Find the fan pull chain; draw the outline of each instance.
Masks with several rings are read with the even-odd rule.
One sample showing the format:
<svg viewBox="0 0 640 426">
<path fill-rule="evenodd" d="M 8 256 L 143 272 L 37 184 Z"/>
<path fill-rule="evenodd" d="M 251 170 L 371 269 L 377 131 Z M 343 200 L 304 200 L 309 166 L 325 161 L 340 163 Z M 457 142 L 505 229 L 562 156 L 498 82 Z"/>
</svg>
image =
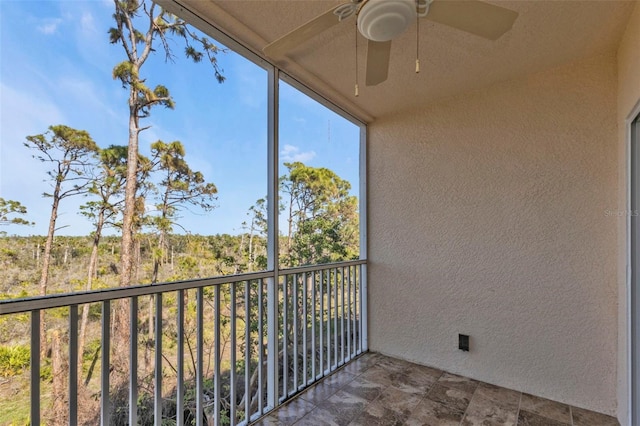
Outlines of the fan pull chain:
<svg viewBox="0 0 640 426">
<path fill-rule="evenodd" d="M 354 32 L 355 36 L 355 97 L 359 97 L 358 76 L 358 37 L 357 22 L 355 26 L 356 31 Z"/>
<path fill-rule="evenodd" d="M 415 70 L 416 74 L 420 72 L 419 51 L 420 30 L 420 25 L 419 27 L 420 22 L 420 18 L 419 14 L 417 14 L 416 21 L 416 66 Z"/>
</svg>

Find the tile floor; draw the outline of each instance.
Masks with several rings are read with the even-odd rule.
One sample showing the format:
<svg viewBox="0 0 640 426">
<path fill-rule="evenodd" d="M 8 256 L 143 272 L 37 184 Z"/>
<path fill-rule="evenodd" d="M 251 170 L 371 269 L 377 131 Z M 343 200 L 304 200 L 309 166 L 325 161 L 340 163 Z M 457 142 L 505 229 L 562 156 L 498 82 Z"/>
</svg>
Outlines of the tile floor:
<svg viewBox="0 0 640 426">
<path fill-rule="evenodd" d="M 294 425 L 298 426 L 343 425 L 383 426 L 402 425 L 455 425 L 467 426 L 478 425 L 577 426 L 588 425 L 601 426 L 618 425 L 617 420 L 612 417 L 496 386 L 373 353 L 367 353 L 342 368 L 307 390 L 271 414 L 259 420 L 255 425 Z"/>
</svg>

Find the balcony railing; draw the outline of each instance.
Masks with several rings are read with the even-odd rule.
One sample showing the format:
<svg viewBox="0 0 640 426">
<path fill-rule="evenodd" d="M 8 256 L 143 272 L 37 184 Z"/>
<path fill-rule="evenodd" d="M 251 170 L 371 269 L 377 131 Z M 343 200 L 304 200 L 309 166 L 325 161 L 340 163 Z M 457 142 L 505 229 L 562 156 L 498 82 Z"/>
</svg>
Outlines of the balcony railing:
<svg viewBox="0 0 640 426">
<path fill-rule="evenodd" d="M 0 316 L 30 314 L 30 424 L 39 424 L 50 415 L 53 398 L 63 398 L 66 406 L 65 423 L 77 425 L 81 416 L 87 417 L 86 393 L 94 396 L 93 422 L 104 424 L 166 424 L 167 420 L 176 424 L 247 424 L 275 408 L 288 398 L 322 378 L 367 349 L 366 261 L 362 260 L 205 279 L 21 299 L 0 301 Z M 58 319 L 52 347 L 63 355 L 66 391 L 60 396 L 43 377 L 46 357 L 40 354 L 46 343 L 40 341 L 41 312 Z M 78 353 L 80 312 L 86 305 L 92 313 L 93 332 L 87 331 L 98 344 L 89 374 L 83 372 L 82 354 Z M 69 320 L 60 321 L 62 314 Z"/>
</svg>

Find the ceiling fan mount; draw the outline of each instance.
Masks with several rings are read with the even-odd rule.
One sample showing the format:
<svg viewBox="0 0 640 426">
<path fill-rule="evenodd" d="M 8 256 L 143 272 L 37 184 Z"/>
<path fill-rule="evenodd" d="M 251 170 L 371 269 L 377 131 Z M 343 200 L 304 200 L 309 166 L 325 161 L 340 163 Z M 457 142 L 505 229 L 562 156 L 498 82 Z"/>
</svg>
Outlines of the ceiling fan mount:
<svg viewBox="0 0 640 426">
<path fill-rule="evenodd" d="M 357 15 L 357 26 L 360 32 L 366 39 L 378 42 L 382 42 L 392 40 L 407 30 L 417 17 L 425 16 L 428 11 L 428 7 L 431 1 L 423 0 L 363 0 Z"/>
<path fill-rule="evenodd" d="M 367 57 L 366 86 L 372 86 L 379 84 L 387 79 L 390 55 L 391 41 L 407 30 L 419 17 L 491 40 L 496 40 L 512 28 L 518 13 L 503 7 L 477 0 L 351 0 L 320 15 L 269 44 L 263 50 L 265 55 L 274 58 L 281 57 L 315 36 L 356 14 L 358 31 L 368 40 Z"/>
</svg>

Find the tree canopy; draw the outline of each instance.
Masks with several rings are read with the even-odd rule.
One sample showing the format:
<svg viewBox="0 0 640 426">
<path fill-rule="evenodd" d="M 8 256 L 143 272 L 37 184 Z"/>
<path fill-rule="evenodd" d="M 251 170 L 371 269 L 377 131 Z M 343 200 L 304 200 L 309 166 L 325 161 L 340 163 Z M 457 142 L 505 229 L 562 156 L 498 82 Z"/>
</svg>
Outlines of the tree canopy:
<svg viewBox="0 0 640 426">
<path fill-rule="evenodd" d="M 25 225 L 33 225 L 33 223 L 21 217 L 27 214 L 27 208 L 17 201 L 13 200 L 6 200 L 0 196 L 0 225 L 8 225 L 12 224 Z"/>
</svg>

